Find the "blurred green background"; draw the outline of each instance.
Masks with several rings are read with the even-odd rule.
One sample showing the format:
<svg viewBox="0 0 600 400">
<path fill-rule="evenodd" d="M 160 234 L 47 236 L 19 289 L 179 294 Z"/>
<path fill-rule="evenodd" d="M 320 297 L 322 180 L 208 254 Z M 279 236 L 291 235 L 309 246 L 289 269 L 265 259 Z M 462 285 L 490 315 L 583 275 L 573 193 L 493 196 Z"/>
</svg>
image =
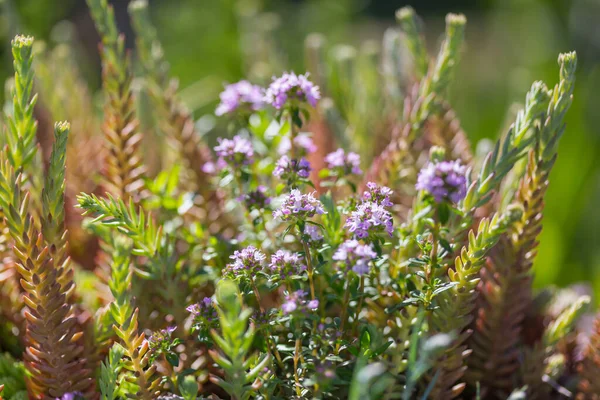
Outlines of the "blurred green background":
<svg viewBox="0 0 600 400">
<path fill-rule="evenodd" d="M 558 78 L 557 55 L 561 51 L 577 50 L 580 62 L 574 104 L 567 117 L 567 131 L 561 143 L 557 164 L 552 173 L 544 220 L 544 228 L 535 269 L 537 286 L 553 283 L 563 286 L 578 281 L 589 281 L 600 294 L 600 161 L 600 0 L 439 0 L 435 1 L 349 0 L 150 0 L 151 13 L 174 75 L 180 78 L 183 97 L 198 116 L 211 113 L 224 81 L 232 82 L 246 76 L 260 82 L 285 69 L 304 71 L 303 53 L 304 39 L 311 32 L 322 32 L 331 44 L 347 43 L 357 45 L 373 39 L 379 44 L 385 28 L 395 25 L 394 11 L 405 5 L 411 4 L 424 20 L 428 42 L 432 51 L 436 51 L 446 12 L 461 12 L 467 15 L 466 46 L 451 97 L 464 128 L 474 143 L 483 138 L 495 138 L 505 127 L 511 105 L 522 100 L 532 81 L 540 78 L 552 86 Z M 16 32 L 31 34 L 50 43 L 69 40 L 78 45 L 77 57 L 91 88 L 97 89 L 99 82 L 98 40 L 84 0 L 0 0 L 2 7 L 1 21 L 0 76 L 3 80 L 11 73 L 9 40 Z M 127 34 L 129 47 L 134 47 L 125 0 L 113 0 L 121 30 Z"/>
</svg>

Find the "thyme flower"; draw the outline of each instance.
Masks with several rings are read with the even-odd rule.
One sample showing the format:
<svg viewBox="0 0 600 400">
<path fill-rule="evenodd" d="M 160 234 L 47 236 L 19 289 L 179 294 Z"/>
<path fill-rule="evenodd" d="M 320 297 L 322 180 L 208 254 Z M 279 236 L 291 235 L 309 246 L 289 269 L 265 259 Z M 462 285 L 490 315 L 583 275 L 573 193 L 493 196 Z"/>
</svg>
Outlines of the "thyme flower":
<svg viewBox="0 0 600 400">
<path fill-rule="evenodd" d="M 303 220 L 312 217 L 316 214 L 324 214 L 325 211 L 321 202 L 315 198 L 313 193 L 303 194 L 297 189 L 292 189 L 289 195 L 284 200 L 283 204 L 278 209 L 273 212 L 273 217 L 284 221 Z"/>
<path fill-rule="evenodd" d="M 297 75 L 293 73 L 285 73 L 279 78 L 273 77 L 273 80 L 266 92 L 264 100 L 278 110 L 283 108 L 288 101 L 297 101 L 302 103 L 306 102 L 315 108 L 317 101 L 321 98 L 319 87 L 315 85 L 308 78 L 309 73 L 302 75 Z"/>
<path fill-rule="evenodd" d="M 342 176 L 352 174 L 360 174 L 363 172 L 360 168 L 360 156 L 354 152 L 350 152 L 346 153 L 341 147 L 335 151 L 329 154 L 325 157 L 325 161 L 329 169 L 336 171 L 338 176 Z"/>
<path fill-rule="evenodd" d="M 220 95 L 220 103 L 216 109 L 215 114 L 218 116 L 234 112 L 239 109 L 244 109 L 254 111 L 261 109 L 264 103 L 264 89 L 245 80 L 240 81 L 226 86 L 224 91 Z"/>
<path fill-rule="evenodd" d="M 453 161 L 444 161 L 437 163 L 430 163 L 421 170 L 418 177 L 416 188 L 427 192 L 434 197 L 435 201 L 439 203 L 445 201 L 449 201 L 454 203 L 458 203 L 465 197 L 467 188 L 466 185 L 466 166 L 461 165 L 459 160 Z"/>
</svg>

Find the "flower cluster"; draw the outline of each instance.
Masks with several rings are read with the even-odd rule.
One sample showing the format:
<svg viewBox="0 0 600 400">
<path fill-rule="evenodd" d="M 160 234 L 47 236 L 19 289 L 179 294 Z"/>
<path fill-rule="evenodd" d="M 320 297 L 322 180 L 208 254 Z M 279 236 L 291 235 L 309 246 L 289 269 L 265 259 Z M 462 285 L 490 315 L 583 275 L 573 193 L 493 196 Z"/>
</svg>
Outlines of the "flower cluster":
<svg viewBox="0 0 600 400">
<path fill-rule="evenodd" d="M 313 153 L 317 150 L 317 146 L 315 144 L 313 140 L 309 135 L 305 134 L 298 134 L 294 139 L 294 147 L 299 154 L 303 155 Z M 288 136 L 282 137 L 279 145 L 277 149 L 278 154 L 282 155 L 288 153 L 291 149 L 291 142 Z"/>
<path fill-rule="evenodd" d="M 324 237 L 321 231 L 321 228 L 315 225 L 309 224 L 304 227 L 304 235 L 306 235 L 311 243 L 316 243 L 314 244 L 321 242 L 324 238 Z"/>
<path fill-rule="evenodd" d="M 239 200 L 244 202 L 245 205 L 248 210 L 259 209 L 263 209 L 267 207 L 271 202 L 271 198 L 267 194 L 267 189 L 265 186 L 259 185 L 256 190 L 249 191 L 246 193 L 240 196 Z"/>
<path fill-rule="evenodd" d="M 261 270 L 263 262 L 266 258 L 265 254 L 253 246 L 249 246 L 241 250 L 236 250 L 230 258 L 234 261 L 224 268 L 223 274 L 233 278 L 237 278 L 243 276 L 250 275 L 252 276 Z"/>
<path fill-rule="evenodd" d="M 306 313 L 310 311 L 316 310 L 319 306 L 319 302 L 317 299 L 313 300 L 306 300 L 307 293 L 302 290 L 298 290 L 294 292 L 287 295 L 281 307 L 283 314 L 290 314 L 296 312 L 301 312 Z"/>
<path fill-rule="evenodd" d="M 427 192 L 439 203 L 445 201 L 449 201 L 454 203 L 458 203 L 465 197 L 467 189 L 466 166 L 462 165 L 458 159 L 454 161 L 444 161 L 436 163 L 431 162 L 422 169 L 419 174 L 416 188 Z"/>
<path fill-rule="evenodd" d="M 370 262 L 378 256 L 370 244 L 361 244 L 358 240 L 351 239 L 342 243 L 334 254 L 333 259 L 339 262 L 338 267 L 345 273 L 349 272 L 350 270 L 360 276 L 370 273 Z"/>
<path fill-rule="evenodd" d="M 172 345 L 172 335 L 176 328 L 175 326 L 172 326 L 155 332 L 149 337 L 148 341 L 149 349 L 153 355 L 157 355 L 163 352 L 168 351 Z"/>
<path fill-rule="evenodd" d="M 245 80 L 244 80 L 226 86 L 224 91 L 220 95 L 220 103 L 214 113 L 219 116 L 239 110 L 254 111 L 261 109 L 264 102 L 264 90 L 260 86 L 254 85 Z"/>
<path fill-rule="evenodd" d="M 337 176 L 343 176 L 353 174 L 360 174 L 363 172 L 360 168 L 360 156 L 353 152 L 346 153 L 341 147 L 339 149 L 329 154 L 325 158 L 325 162 L 327 163 L 327 167 Z"/>
<path fill-rule="evenodd" d="M 278 218 L 284 221 L 302 220 L 313 217 L 316 214 L 324 214 L 325 211 L 321 202 L 315 198 L 313 193 L 303 194 L 297 189 L 292 189 L 289 195 L 287 195 L 282 204 L 278 209 L 273 212 L 273 217 Z"/>
<path fill-rule="evenodd" d="M 290 159 L 287 155 L 283 155 L 277 162 L 274 170 L 273 175 L 289 182 L 293 183 L 300 179 L 305 179 L 309 177 L 311 169 L 310 164 L 305 158 L 301 158 L 300 160 Z"/>
<path fill-rule="evenodd" d="M 385 186 L 379 186 L 373 182 L 368 182 L 366 186 L 367 186 L 367 190 L 363 194 L 363 200 L 372 202 L 377 203 L 385 207 L 392 207 L 393 203 L 391 202 L 390 197 L 393 193 L 391 189 Z"/>
<path fill-rule="evenodd" d="M 217 322 L 218 318 L 217 312 L 214 306 L 213 301 L 210 297 L 205 297 L 198 303 L 192 304 L 185 309 L 192 315 L 194 325 L 211 326 Z"/>
<path fill-rule="evenodd" d="M 234 168 L 250 165 L 253 161 L 254 155 L 254 150 L 252 144 L 249 140 L 237 135 L 232 138 L 233 139 L 221 138 L 217 139 L 219 143 L 214 149 L 218 158 L 216 167 L 219 169 L 223 169 L 228 165 Z M 215 168 L 209 165 L 204 168 L 206 172 L 210 172 L 210 170 Z"/>
<path fill-rule="evenodd" d="M 82 400 L 84 399 L 84 395 L 80 392 L 67 392 L 69 393 L 65 393 L 62 397 L 57 397 L 56 400 Z"/>
<path fill-rule="evenodd" d="M 369 237 L 370 234 L 376 234 L 385 231 L 391 237 L 393 233 L 393 219 L 392 215 L 382 204 L 369 201 L 360 204 L 351 214 L 347 220 L 345 225 L 348 229 L 356 238 L 363 239 Z"/>
<path fill-rule="evenodd" d="M 317 101 L 321 98 L 319 87 L 315 85 L 308 78 L 308 74 L 298 75 L 291 73 L 285 73 L 279 78 L 274 77 L 272 82 L 266 92 L 264 100 L 278 110 L 283 108 L 288 100 L 300 102 L 301 103 L 306 102 L 315 108 Z"/>
<path fill-rule="evenodd" d="M 279 250 L 271 256 L 271 262 L 269 265 L 270 273 L 278 275 L 282 279 L 288 278 L 292 276 L 301 274 L 307 268 L 302 262 L 302 257 L 300 254 L 291 252 L 286 250 Z"/>
</svg>

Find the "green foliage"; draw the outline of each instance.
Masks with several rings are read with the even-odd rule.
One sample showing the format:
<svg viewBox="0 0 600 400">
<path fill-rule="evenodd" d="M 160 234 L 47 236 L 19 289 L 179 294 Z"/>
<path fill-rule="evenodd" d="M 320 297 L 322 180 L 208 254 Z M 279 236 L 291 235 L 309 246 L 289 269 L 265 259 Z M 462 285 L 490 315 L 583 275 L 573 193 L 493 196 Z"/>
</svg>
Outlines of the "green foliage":
<svg viewBox="0 0 600 400">
<path fill-rule="evenodd" d="M 250 352 L 255 332 L 253 327 L 248 327 L 248 320 L 252 313 L 251 309 L 244 307 L 236 284 L 230 281 L 224 280 L 219 282 L 216 293 L 218 305 L 217 309 L 221 328 L 221 334 L 213 330 L 211 335 L 219 351 L 213 350 L 208 351 L 211 357 L 224 371 L 225 375 L 223 379 L 217 376 L 211 376 L 211 380 L 220 386 L 235 400 L 245 400 L 251 397 L 255 389 L 253 385 L 259 374 L 269 365 L 270 359 L 268 355 L 259 356 Z"/>
<path fill-rule="evenodd" d="M 33 114 L 37 96 L 32 94 L 34 81 L 33 58 L 33 37 L 21 36 L 16 36 L 11 43 L 14 60 L 15 75 L 12 106 L 13 106 L 12 115 L 8 115 L 7 122 L 8 129 L 6 137 L 8 148 L 7 157 L 13 167 L 18 171 L 31 175 L 33 171 L 31 167 L 37 152 L 36 134 L 37 124 Z"/>
<path fill-rule="evenodd" d="M 3 386 L 3 390 L 0 393 L 1 396 L 7 400 L 12 400 L 27 399 L 27 392 L 25 382 L 26 372 L 22 362 L 16 361 L 8 354 L 0 354 L 0 386 Z"/>
<path fill-rule="evenodd" d="M 223 396 L 236 400 L 293 398 L 410 399 L 496 398 L 524 394 L 530 398 L 548 399 L 572 391 L 595 392 L 589 374 L 577 372 L 571 344 L 579 332 L 577 323 L 591 299 L 574 295 L 566 306 L 541 307 L 542 300 L 532 302 L 531 269 L 540 233 L 545 194 L 574 89 L 575 53 L 561 54 L 559 82 L 551 92 L 542 81 L 535 82 L 509 130 L 485 156 L 472 152 L 447 95 L 462 57 L 466 19 L 450 13 L 436 58 L 431 59 L 415 11 L 406 7 L 395 14 L 401 28 L 386 31 L 381 64 L 378 46 L 336 46 L 328 53 L 323 37 L 312 36 L 305 46 L 318 88 L 307 76 L 283 75 L 291 86 L 273 84 L 267 91 L 244 82 L 226 87 L 216 124 L 206 115 L 198 124 L 180 99 L 145 0 L 131 2 L 129 9 L 137 39 L 143 89 L 138 100 L 132 65 L 108 0 L 87 0 L 102 41 L 105 165 L 95 170 L 108 194 L 100 195 L 88 185 L 65 183 L 67 154 L 75 152 L 68 123 L 56 123 L 53 145 L 44 176 L 37 169 L 32 87 L 31 40 L 19 37 L 13 42 L 16 75 L 6 148 L 0 155 L 0 196 L 3 268 L 0 277 L 7 282 L 20 274 L 26 308 L 24 367 L 28 394 L 35 399 L 56 398 L 76 390 L 93 399 Z M 84 285 L 75 289 L 67 242 L 67 227 L 78 227 L 82 215 L 71 214 L 74 201 L 83 212 L 85 229 L 101 243 L 88 243 L 76 234 L 68 237 L 82 252 L 98 280 L 91 282 L 92 272 L 78 272 Z M 140 131 L 137 116 L 148 95 L 157 111 L 147 120 L 156 142 Z M 593 337 L 580 365 L 596 371 L 597 338 Z M 200 133 L 208 129 L 224 133 L 213 155 Z M 351 144 L 364 158 L 343 149 L 328 156 L 335 140 Z M 175 145 L 176 154 L 162 147 L 162 135 Z M 140 149 L 152 150 L 147 171 Z M 305 130 L 319 144 L 312 155 Z M 405 48 L 411 53 L 413 65 L 404 64 Z M 495 349 L 507 349 L 507 358 L 497 357 Z M 255 53 L 264 65 L 269 56 Z M 16 389 L 4 382 L 5 394 Z M 256 47 L 266 35 L 255 35 Z"/>
</svg>

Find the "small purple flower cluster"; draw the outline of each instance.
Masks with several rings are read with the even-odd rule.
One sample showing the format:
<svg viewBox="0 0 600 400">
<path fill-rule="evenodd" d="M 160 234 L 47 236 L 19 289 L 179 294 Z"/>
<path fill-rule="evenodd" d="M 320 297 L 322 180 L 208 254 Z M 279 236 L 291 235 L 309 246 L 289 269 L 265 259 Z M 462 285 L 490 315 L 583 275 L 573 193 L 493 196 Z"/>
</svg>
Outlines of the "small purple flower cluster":
<svg viewBox="0 0 600 400">
<path fill-rule="evenodd" d="M 190 305 L 186 309 L 192 316 L 194 325 L 200 325 L 206 327 L 210 327 L 215 325 L 218 320 L 218 317 L 216 309 L 214 306 L 213 301 L 210 297 L 205 297 L 201 302 Z"/>
<path fill-rule="evenodd" d="M 360 156 L 354 152 L 350 152 L 346 153 L 341 147 L 339 149 L 329 154 L 325 157 L 325 161 L 329 169 L 335 172 L 337 176 L 343 176 L 353 174 L 361 174 L 362 170 L 360 168 Z"/>
<path fill-rule="evenodd" d="M 354 211 L 352 211 L 346 222 L 345 226 L 356 238 L 363 239 L 368 237 L 372 234 L 376 234 L 384 231 L 392 237 L 393 231 L 393 219 L 392 214 L 385 208 L 393 205 L 389 198 L 393 191 L 386 187 L 380 187 L 370 181 L 367 185 L 368 190 L 363 193 L 363 202 L 358 205 Z"/>
<path fill-rule="evenodd" d="M 378 256 L 370 244 L 362 244 L 356 240 L 352 239 L 342 243 L 333 256 L 333 260 L 339 261 L 338 265 L 343 272 L 348 273 L 350 270 L 360 276 L 370 273 L 370 262 Z"/>
<path fill-rule="evenodd" d="M 310 163 L 304 158 L 302 158 L 299 160 L 294 159 L 290 159 L 287 155 L 283 155 L 277 162 L 274 170 L 273 175 L 283 180 L 294 182 L 301 178 L 306 179 L 309 177 L 311 169 Z"/>
<path fill-rule="evenodd" d="M 305 134 L 298 134 L 294 139 L 294 146 L 298 153 L 302 155 L 314 153 L 317 149 L 317 147 L 314 143 L 313 139 L 309 136 Z M 279 145 L 277 151 L 279 155 L 287 154 L 291 149 L 291 145 L 290 138 L 287 136 L 282 137 Z"/>
<path fill-rule="evenodd" d="M 56 397 L 56 400 L 83 400 L 84 398 L 83 393 L 79 392 L 69 392 L 62 395 L 64 396 L 61 397 Z"/>
<path fill-rule="evenodd" d="M 175 325 L 155 332 L 149 337 L 148 342 L 149 348 L 152 353 L 157 353 L 168 349 L 171 344 L 172 338 L 172 334 L 176 329 Z"/>
<path fill-rule="evenodd" d="M 259 185 L 256 190 L 250 191 L 240 196 L 239 200 L 244 202 L 245 205 L 248 210 L 259 209 L 263 209 L 267 207 L 271 202 L 271 198 L 267 194 L 267 189 L 265 186 Z"/>
<path fill-rule="evenodd" d="M 307 268 L 302 262 L 302 257 L 300 254 L 291 252 L 286 250 L 279 250 L 271 256 L 271 262 L 269 266 L 271 273 L 278 275 L 281 279 L 285 279 L 294 275 L 300 275 Z"/>
<path fill-rule="evenodd" d="M 308 238 L 310 242 L 316 244 L 320 242 L 324 239 L 324 237 L 321 231 L 321 228 L 315 225 L 309 224 L 307 224 L 304 228 L 304 233 Z"/>
<path fill-rule="evenodd" d="M 224 91 L 220 95 L 220 103 L 214 113 L 218 116 L 233 112 L 239 109 L 243 110 L 254 111 L 261 109 L 264 102 L 264 90 L 260 86 L 254 85 L 245 80 L 244 80 L 226 86 Z"/>
<path fill-rule="evenodd" d="M 291 73 L 285 73 L 279 78 L 274 77 L 272 82 L 266 92 L 264 100 L 278 110 L 283 108 L 289 100 L 293 101 L 306 102 L 315 108 L 317 101 L 321 98 L 319 87 L 315 85 L 308 78 L 308 74 L 298 75 Z"/>
<path fill-rule="evenodd" d="M 390 197 L 394 192 L 388 187 L 384 186 L 380 186 L 373 182 L 367 182 L 367 190 L 363 194 L 363 200 L 372 202 L 380 204 L 385 207 L 392 207 L 393 203 L 391 202 Z"/>
<path fill-rule="evenodd" d="M 302 290 L 298 290 L 285 296 L 285 300 L 281 307 L 283 314 L 290 314 L 294 312 L 301 312 L 305 313 L 318 309 L 319 305 L 319 301 L 318 299 L 307 301 L 306 299 L 307 293 Z"/>
<path fill-rule="evenodd" d="M 431 162 L 422 169 L 419 174 L 416 189 L 428 192 L 439 203 L 445 201 L 449 201 L 453 203 L 458 203 L 465 197 L 467 189 L 466 166 L 462 165 L 458 159 L 454 161 L 444 161 L 436 163 Z"/>
<path fill-rule="evenodd" d="M 284 221 L 302 220 L 313 217 L 316 214 L 324 214 L 325 211 L 321 202 L 315 198 L 313 193 L 303 194 L 297 189 L 292 189 L 289 195 L 287 195 L 282 204 L 278 209 L 273 212 L 273 217 L 278 218 Z"/>
<path fill-rule="evenodd" d="M 214 149 L 218 158 L 217 165 L 218 169 L 222 169 L 228 165 L 234 168 L 250 165 L 253 161 L 254 155 L 254 150 L 252 144 L 249 140 L 237 135 L 231 139 L 217 138 L 219 144 Z"/>
<path fill-rule="evenodd" d="M 233 278 L 249 275 L 253 276 L 253 275 L 262 270 L 262 266 L 263 262 L 266 258 L 265 254 L 253 246 L 249 246 L 241 250 L 236 250 L 230 259 L 234 260 L 223 269 L 223 274 Z"/>
</svg>

